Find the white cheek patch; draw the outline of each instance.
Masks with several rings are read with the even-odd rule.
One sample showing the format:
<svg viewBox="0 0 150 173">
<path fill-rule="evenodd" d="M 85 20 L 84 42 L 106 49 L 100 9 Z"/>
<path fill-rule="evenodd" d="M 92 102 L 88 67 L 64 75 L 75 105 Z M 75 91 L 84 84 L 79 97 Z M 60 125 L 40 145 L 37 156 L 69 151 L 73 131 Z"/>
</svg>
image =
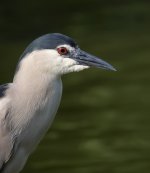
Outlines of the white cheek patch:
<svg viewBox="0 0 150 173">
<path fill-rule="evenodd" d="M 84 70 L 84 69 L 88 69 L 89 67 L 90 66 L 78 65 L 75 65 L 67 67 L 65 69 L 65 66 L 61 72 L 61 74 L 66 74 L 72 72 L 78 72 Z"/>
<path fill-rule="evenodd" d="M 80 65 L 77 65 L 73 66 L 67 70 L 69 70 L 69 72 L 77 72 L 81 71 L 85 69 L 88 69 L 90 67 L 88 66 Z"/>
<path fill-rule="evenodd" d="M 68 67 L 78 64 L 76 61 L 70 58 L 63 58 L 63 65 Z"/>
<path fill-rule="evenodd" d="M 74 71 L 78 72 L 82 70 L 87 69 L 90 67 L 88 66 L 81 65 L 77 65 L 74 67 Z"/>
</svg>

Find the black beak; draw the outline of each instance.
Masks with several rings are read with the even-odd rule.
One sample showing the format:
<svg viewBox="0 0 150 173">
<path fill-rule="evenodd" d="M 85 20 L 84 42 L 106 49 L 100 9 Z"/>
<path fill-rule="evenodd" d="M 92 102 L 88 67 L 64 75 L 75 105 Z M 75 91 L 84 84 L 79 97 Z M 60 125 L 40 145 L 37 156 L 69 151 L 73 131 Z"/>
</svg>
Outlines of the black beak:
<svg viewBox="0 0 150 173">
<path fill-rule="evenodd" d="M 93 67 L 101 68 L 104 69 L 116 71 L 116 70 L 113 66 L 99 58 L 96 57 L 90 54 L 79 49 L 77 49 L 77 50 L 74 57 L 79 64 L 88 66 Z"/>
</svg>

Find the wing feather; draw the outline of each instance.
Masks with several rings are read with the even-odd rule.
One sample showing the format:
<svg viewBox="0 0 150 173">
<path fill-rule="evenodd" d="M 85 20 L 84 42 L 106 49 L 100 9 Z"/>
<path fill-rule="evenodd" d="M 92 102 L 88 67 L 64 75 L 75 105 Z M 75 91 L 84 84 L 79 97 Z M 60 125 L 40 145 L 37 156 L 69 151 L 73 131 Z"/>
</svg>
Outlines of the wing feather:
<svg viewBox="0 0 150 173">
<path fill-rule="evenodd" d="M 5 164 L 8 162 L 12 154 L 14 144 L 14 140 L 12 135 L 11 128 L 9 126 L 9 119 L 7 118 L 9 113 L 9 108 L 6 100 L 1 98 L 4 98 L 7 88 L 8 90 L 9 84 L 3 84 L 5 85 L 0 85 L 0 171 L 1 173 L 3 169 Z"/>
<path fill-rule="evenodd" d="M 4 96 L 6 91 L 8 88 L 9 87 L 9 83 L 7 84 L 0 85 L 0 98 Z"/>
</svg>

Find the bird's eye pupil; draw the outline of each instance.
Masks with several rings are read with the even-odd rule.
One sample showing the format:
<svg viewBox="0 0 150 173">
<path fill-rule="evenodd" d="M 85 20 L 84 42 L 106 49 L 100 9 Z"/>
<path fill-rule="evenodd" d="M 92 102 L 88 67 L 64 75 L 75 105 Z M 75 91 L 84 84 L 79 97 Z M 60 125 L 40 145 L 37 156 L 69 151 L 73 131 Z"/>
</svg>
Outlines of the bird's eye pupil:
<svg viewBox="0 0 150 173">
<path fill-rule="evenodd" d="M 65 51 L 64 47 L 63 49 L 62 47 L 61 52 L 64 53 Z"/>
<path fill-rule="evenodd" d="M 66 55 L 68 52 L 67 48 L 63 47 L 58 47 L 60 48 L 57 48 L 58 53 L 61 55 Z"/>
</svg>

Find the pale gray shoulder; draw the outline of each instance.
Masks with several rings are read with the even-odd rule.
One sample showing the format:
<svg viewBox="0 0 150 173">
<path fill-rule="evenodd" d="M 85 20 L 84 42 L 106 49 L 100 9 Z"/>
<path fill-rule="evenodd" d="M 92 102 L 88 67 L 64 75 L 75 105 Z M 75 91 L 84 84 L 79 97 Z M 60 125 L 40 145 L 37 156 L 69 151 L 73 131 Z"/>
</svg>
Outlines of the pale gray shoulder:
<svg viewBox="0 0 150 173">
<path fill-rule="evenodd" d="M 7 118 L 9 113 L 9 107 L 7 107 L 7 98 L 3 97 L 5 96 L 5 93 L 8 88 L 9 84 L 5 84 L 0 86 L 0 173 L 2 173 L 6 163 L 8 162 L 12 155 L 15 141 L 14 136 L 12 134 L 12 130 L 10 126 L 9 125 L 9 119 Z"/>
<path fill-rule="evenodd" d="M 1 119 L 0 124 L 0 173 L 4 167 L 4 166 L 9 160 L 10 159 L 13 152 L 14 144 L 14 137 L 12 136 L 10 127 L 8 127 L 7 123 L 8 122 L 4 120 L 6 119 Z"/>
<path fill-rule="evenodd" d="M 9 160 L 10 159 L 13 152 L 14 140 L 12 139 L 10 134 L 3 134 L 3 132 L 0 132 L 0 172 L 2 171 L 5 165 Z M 2 128 L 1 130 L 3 131 Z M 4 133 L 6 133 L 5 131 Z"/>
</svg>

